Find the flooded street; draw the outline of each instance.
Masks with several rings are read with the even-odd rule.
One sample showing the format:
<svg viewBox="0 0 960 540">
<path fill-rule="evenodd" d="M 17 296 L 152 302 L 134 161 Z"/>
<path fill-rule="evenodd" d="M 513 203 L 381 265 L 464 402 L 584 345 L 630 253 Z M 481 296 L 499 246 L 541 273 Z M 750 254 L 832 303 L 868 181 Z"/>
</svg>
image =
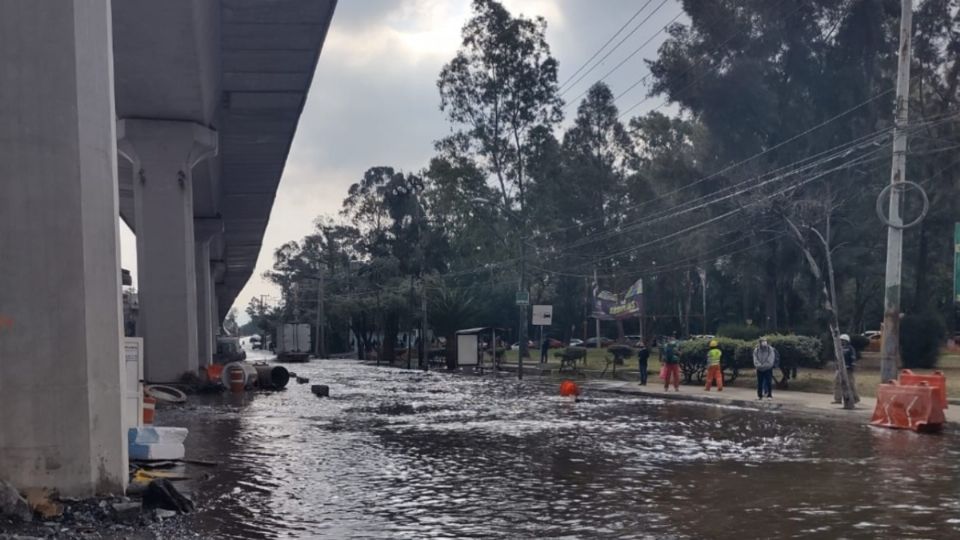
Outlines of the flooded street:
<svg viewBox="0 0 960 540">
<path fill-rule="evenodd" d="M 188 457 L 222 461 L 193 486 L 201 511 L 186 517 L 185 528 L 206 537 L 260 538 L 591 537 L 622 538 L 870 537 L 945 538 L 960 537 L 960 439 L 955 432 L 937 437 L 875 429 L 845 421 L 821 420 L 752 410 L 588 392 L 583 402 L 573 403 L 556 395 L 555 384 L 490 377 L 483 378 L 372 367 L 350 361 L 318 361 L 287 367 L 315 383 L 330 384 L 330 399 L 315 398 L 308 386 L 292 383 L 284 392 L 194 398 L 187 408 L 162 410 L 162 424 L 189 426 Z"/>
</svg>

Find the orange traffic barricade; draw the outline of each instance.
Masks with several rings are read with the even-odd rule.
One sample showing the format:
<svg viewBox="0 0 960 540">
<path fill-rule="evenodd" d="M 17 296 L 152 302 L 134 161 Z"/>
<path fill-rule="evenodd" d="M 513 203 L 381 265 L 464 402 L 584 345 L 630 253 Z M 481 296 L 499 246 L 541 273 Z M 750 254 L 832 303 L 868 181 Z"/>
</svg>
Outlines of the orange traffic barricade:
<svg viewBox="0 0 960 540">
<path fill-rule="evenodd" d="M 910 429 L 920 432 L 932 432 L 941 430 L 945 420 L 943 409 L 940 405 L 942 393 L 940 389 L 932 386 L 923 381 L 918 384 L 907 386 L 894 382 L 878 385 L 875 408 L 871 421 L 871 425 L 900 429 Z"/>
<path fill-rule="evenodd" d="M 900 371 L 898 379 L 899 384 L 904 386 L 911 385 L 916 385 L 922 382 L 926 383 L 930 386 L 939 389 L 940 402 L 940 406 L 944 409 L 948 408 L 948 404 L 946 390 L 946 379 L 943 371 L 935 371 L 930 375 L 924 375 L 916 374 L 907 368 Z"/>
<path fill-rule="evenodd" d="M 570 380 L 563 380 L 560 385 L 560 396 L 567 397 L 571 396 L 575 397 L 579 395 L 579 389 L 578 385 L 574 382 Z"/>
</svg>

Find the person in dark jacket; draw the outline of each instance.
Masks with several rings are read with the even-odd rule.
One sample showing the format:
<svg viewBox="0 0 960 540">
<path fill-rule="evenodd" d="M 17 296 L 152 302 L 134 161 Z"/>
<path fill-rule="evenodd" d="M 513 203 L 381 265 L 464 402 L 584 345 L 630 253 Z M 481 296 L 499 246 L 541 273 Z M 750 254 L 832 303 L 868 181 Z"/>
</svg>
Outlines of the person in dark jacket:
<svg viewBox="0 0 960 540">
<path fill-rule="evenodd" d="M 840 335 L 841 347 L 845 367 L 852 394 L 854 399 L 854 403 L 859 403 L 860 399 L 856 388 L 856 384 L 854 374 L 854 369 L 858 354 L 855 348 L 852 346 L 850 337 L 846 334 Z M 841 374 L 838 369 L 835 374 L 834 387 L 834 404 L 838 404 L 843 402 L 841 378 Z"/>
<path fill-rule="evenodd" d="M 670 384 L 673 384 L 675 391 L 679 392 L 679 386 L 680 372 L 679 365 L 680 361 L 678 349 L 679 345 L 676 339 L 672 339 L 663 350 L 662 355 L 663 369 L 664 391 L 668 391 Z"/>
<path fill-rule="evenodd" d="M 549 338 L 545 337 L 544 338 L 541 344 L 541 348 L 540 352 L 541 354 L 540 359 L 540 363 L 546 363 L 548 359 L 549 345 Z"/>
<path fill-rule="evenodd" d="M 648 362 L 650 355 L 650 351 L 645 343 L 641 343 L 638 352 L 638 368 L 639 384 L 646 387 L 648 374 Z"/>
</svg>

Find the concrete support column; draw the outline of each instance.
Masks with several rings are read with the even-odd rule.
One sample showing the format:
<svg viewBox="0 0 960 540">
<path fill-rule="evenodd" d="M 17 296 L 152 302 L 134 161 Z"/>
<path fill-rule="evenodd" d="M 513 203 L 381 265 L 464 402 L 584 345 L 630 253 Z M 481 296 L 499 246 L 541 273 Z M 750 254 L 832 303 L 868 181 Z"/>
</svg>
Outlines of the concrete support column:
<svg viewBox="0 0 960 540">
<path fill-rule="evenodd" d="M 121 415 L 121 314 L 113 66 L 110 1 L 106 0 L 47 2 L 8 0 L 0 2 L 0 213 L 0 477 L 19 487 L 50 487 L 69 497 L 123 492 L 127 476 L 127 450 Z"/>
<path fill-rule="evenodd" d="M 217 283 L 223 279 L 226 267 L 224 262 L 220 260 L 211 261 L 211 268 L 213 285 L 211 288 L 211 319 L 213 323 L 214 339 L 214 350 L 216 350 L 216 338 L 220 334 L 222 327 L 222 320 L 220 316 L 219 303 L 219 297 L 217 293 Z"/>
<path fill-rule="evenodd" d="M 205 127 L 191 122 L 125 119 L 117 123 L 118 149 L 133 165 L 133 174 L 140 308 L 139 324 L 144 341 L 145 379 L 152 382 L 171 382 L 179 380 L 185 372 L 196 372 L 198 367 L 197 292 L 192 191 L 192 168 L 217 150 L 216 133 Z"/>
<path fill-rule="evenodd" d="M 210 243 L 214 236 L 223 232 L 223 221 L 218 218 L 206 218 L 194 220 L 195 250 L 195 264 L 197 299 L 198 347 L 199 368 L 203 368 L 211 364 L 213 359 L 215 334 L 214 320 L 212 316 L 211 301 L 213 287 L 210 254 Z"/>
</svg>

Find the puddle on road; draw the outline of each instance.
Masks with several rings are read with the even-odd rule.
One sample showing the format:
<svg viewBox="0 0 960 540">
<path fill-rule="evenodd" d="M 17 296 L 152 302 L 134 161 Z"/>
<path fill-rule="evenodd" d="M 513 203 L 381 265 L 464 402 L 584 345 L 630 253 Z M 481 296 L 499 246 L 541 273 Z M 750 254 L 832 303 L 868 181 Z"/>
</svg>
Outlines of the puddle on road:
<svg viewBox="0 0 960 540">
<path fill-rule="evenodd" d="M 881 430 L 830 419 L 819 421 L 783 414 L 591 393 L 585 401 L 576 404 L 556 396 L 555 386 L 502 378 L 480 378 L 372 367 L 348 361 L 323 361 L 295 367 L 298 374 L 330 386 L 332 399 L 316 399 L 305 385 L 293 384 L 280 393 L 198 398 L 190 409 L 162 411 L 162 423 L 189 426 L 188 457 L 222 460 L 222 464 L 193 486 L 202 510 L 186 518 L 185 528 L 204 536 L 243 538 L 327 537 L 331 538 L 524 537 L 688 538 L 805 537 L 960 537 L 960 439 L 954 434 L 928 436 Z"/>
</svg>

